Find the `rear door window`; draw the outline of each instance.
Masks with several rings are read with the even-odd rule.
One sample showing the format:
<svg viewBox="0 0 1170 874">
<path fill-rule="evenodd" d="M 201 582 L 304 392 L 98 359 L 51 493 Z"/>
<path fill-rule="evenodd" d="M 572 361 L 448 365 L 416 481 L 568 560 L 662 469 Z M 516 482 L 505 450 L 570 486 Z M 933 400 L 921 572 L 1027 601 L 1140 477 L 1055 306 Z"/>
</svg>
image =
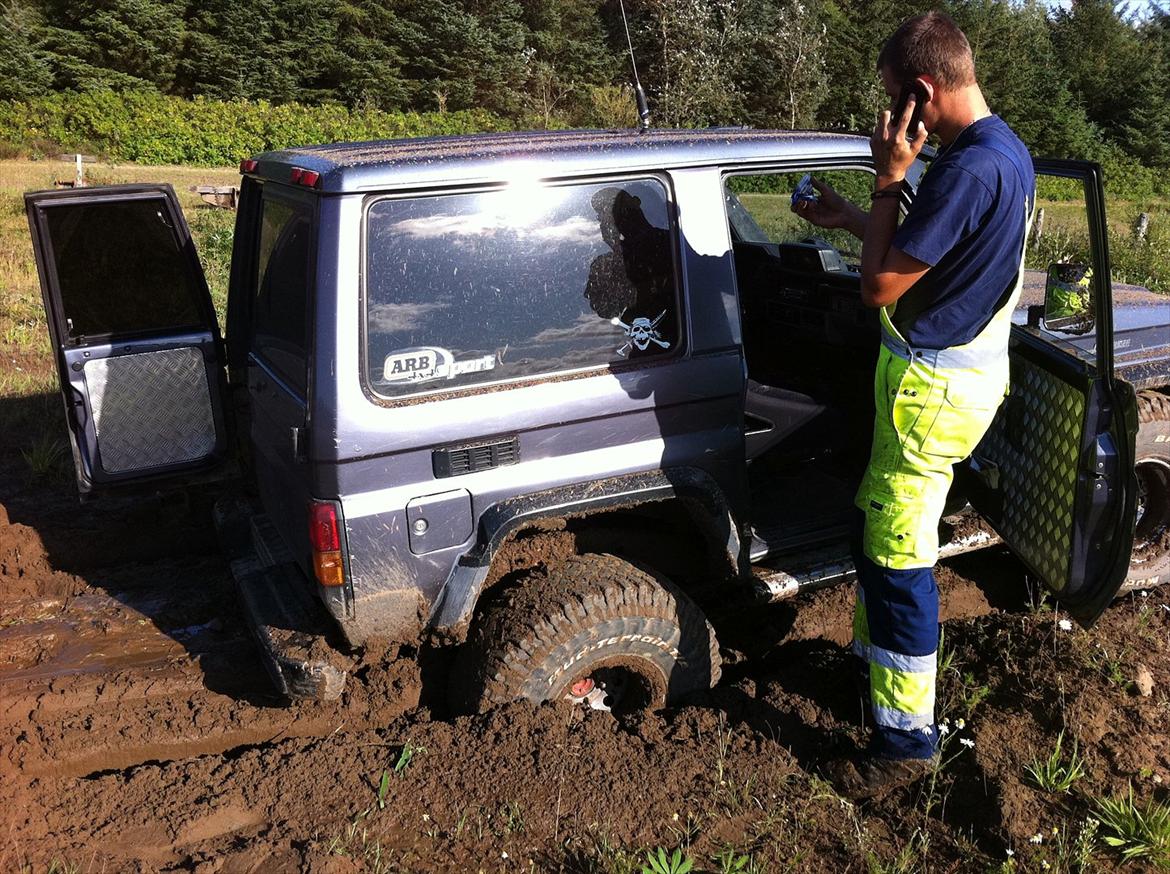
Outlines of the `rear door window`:
<svg viewBox="0 0 1170 874">
<path fill-rule="evenodd" d="M 179 250 L 180 241 L 163 195 L 151 198 L 86 204 L 45 210 L 45 224 L 55 257 L 56 277 L 63 310 L 69 315 L 63 331 L 66 342 L 74 344 L 85 338 L 134 335 L 165 329 L 195 328 L 203 323 L 206 290 L 190 268 L 189 258 Z"/>
<path fill-rule="evenodd" d="M 411 198 L 382 198 L 369 205 L 366 222 L 365 325 L 365 377 L 374 394 L 390 397 L 592 369 L 627 366 L 677 353 L 680 333 L 669 201 L 666 187 L 654 178 L 576 185 L 517 185 L 495 190 Z"/>
<path fill-rule="evenodd" d="M 303 395 L 306 387 L 307 359 L 307 314 L 310 284 L 312 229 L 310 208 L 306 205 L 266 196 L 262 208 L 255 291 L 252 309 L 253 339 L 252 350 L 295 390 Z"/>
</svg>

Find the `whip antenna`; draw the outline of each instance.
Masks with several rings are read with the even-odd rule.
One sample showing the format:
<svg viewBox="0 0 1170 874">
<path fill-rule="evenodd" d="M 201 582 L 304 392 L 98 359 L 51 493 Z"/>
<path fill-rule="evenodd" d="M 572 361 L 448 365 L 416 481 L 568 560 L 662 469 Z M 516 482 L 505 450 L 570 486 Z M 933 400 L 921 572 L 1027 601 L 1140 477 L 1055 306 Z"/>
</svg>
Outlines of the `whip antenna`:
<svg viewBox="0 0 1170 874">
<path fill-rule="evenodd" d="M 631 61 L 635 85 L 635 94 L 640 124 L 640 130 L 645 131 L 650 127 L 650 112 L 647 99 L 639 79 L 634 51 L 624 4 L 624 0 L 619 0 L 620 8 Z"/>
</svg>

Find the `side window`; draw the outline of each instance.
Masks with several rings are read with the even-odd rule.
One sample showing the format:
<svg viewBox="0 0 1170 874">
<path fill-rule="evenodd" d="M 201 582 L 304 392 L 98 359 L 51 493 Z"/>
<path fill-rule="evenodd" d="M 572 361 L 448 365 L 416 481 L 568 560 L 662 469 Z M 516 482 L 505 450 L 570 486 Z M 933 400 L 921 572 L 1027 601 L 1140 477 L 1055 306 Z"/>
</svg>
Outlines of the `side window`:
<svg viewBox="0 0 1170 874">
<path fill-rule="evenodd" d="M 303 394 L 306 388 L 307 354 L 307 311 L 309 299 L 311 236 L 311 217 L 307 207 L 268 197 L 263 200 L 258 248 L 256 281 L 252 309 L 253 352 L 270 364 L 292 387 Z"/>
<path fill-rule="evenodd" d="M 735 242 L 762 243 L 796 243 L 815 237 L 834 246 L 848 261 L 860 260 L 860 241 L 843 229 L 823 229 L 815 227 L 791 212 L 791 197 L 806 172 L 796 172 L 730 176 L 727 180 L 725 189 L 728 217 Z M 860 170 L 829 170 L 812 172 L 816 179 L 828 183 L 840 194 L 868 211 L 873 183 L 872 173 Z"/>
<path fill-rule="evenodd" d="M 1070 350 L 1086 360 L 1095 360 L 1096 336 L 1096 312 L 1100 277 L 1094 274 L 1090 230 L 1085 187 L 1082 180 L 1037 174 L 1037 204 L 1026 252 L 1024 289 L 1018 307 L 1016 322 L 1025 321 L 1027 308 L 1031 306 L 1042 307 L 1043 317 L 1038 326 L 1039 335 Z"/>
<path fill-rule="evenodd" d="M 641 179 L 581 185 L 517 186 L 490 191 L 410 198 L 379 199 L 371 204 L 366 216 L 365 325 L 365 380 L 376 394 L 388 397 L 626 364 L 675 354 L 680 343 L 668 192 L 658 180 Z"/>
<path fill-rule="evenodd" d="M 793 195 L 805 175 L 805 171 L 728 176 L 724 188 L 725 207 L 732 242 L 744 348 L 749 379 L 755 383 L 804 390 L 822 390 L 830 380 L 852 391 L 857 371 L 872 364 L 870 353 L 876 338 L 876 315 L 861 304 L 859 288 L 860 241 L 842 229 L 822 230 L 795 214 L 791 208 Z M 873 175 L 862 168 L 813 171 L 816 178 L 831 185 L 839 194 L 867 208 Z"/>
</svg>

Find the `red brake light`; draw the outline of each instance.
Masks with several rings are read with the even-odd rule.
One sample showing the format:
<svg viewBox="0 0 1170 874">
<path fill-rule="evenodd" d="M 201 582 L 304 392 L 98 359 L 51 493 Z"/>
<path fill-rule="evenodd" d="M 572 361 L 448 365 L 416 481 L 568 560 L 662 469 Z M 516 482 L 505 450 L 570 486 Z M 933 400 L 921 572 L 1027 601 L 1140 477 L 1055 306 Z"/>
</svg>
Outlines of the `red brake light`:
<svg viewBox="0 0 1170 874">
<path fill-rule="evenodd" d="M 240 162 L 240 171 L 241 175 L 253 173 L 258 169 L 258 161 L 254 159 L 246 159 Z"/>
<path fill-rule="evenodd" d="M 292 168 L 290 172 L 290 182 L 308 187 L 314 187 L 317 183 L 320 177 L 319 172 L 298 168 Z"/>
<path fill-rule="evenodd" d="M 310 509 L 310 541 L 314 552 L 332 552 L 340 549 L 337 511 L 333 502 L 311 502 Z"/>
</svg>

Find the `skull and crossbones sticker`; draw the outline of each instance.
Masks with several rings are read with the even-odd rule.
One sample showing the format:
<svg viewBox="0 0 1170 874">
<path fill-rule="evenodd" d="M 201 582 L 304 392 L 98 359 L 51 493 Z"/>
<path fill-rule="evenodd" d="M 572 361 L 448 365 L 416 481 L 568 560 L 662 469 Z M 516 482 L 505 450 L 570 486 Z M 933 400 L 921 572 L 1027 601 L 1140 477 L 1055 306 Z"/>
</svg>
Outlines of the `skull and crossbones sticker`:
<svg viewBox="0 0 1170 874">
<path fill-rule="evenodd" d="M 652 343 L 663 349 L 670 349 L 670 343 L 662 338 L 657 328 L 667 314 L 664 310 L 658 317 L 652 320 L 647 317 L 636 317 L 629 325 L 618 318 L 612 319 L 612 323 L 624 329 L 628 338 L 626 343 L 616 351 L 618 355 L 624 356 L 628 355 L 632 347 L 640 351 L 646 351 Z"/>
</svg>

